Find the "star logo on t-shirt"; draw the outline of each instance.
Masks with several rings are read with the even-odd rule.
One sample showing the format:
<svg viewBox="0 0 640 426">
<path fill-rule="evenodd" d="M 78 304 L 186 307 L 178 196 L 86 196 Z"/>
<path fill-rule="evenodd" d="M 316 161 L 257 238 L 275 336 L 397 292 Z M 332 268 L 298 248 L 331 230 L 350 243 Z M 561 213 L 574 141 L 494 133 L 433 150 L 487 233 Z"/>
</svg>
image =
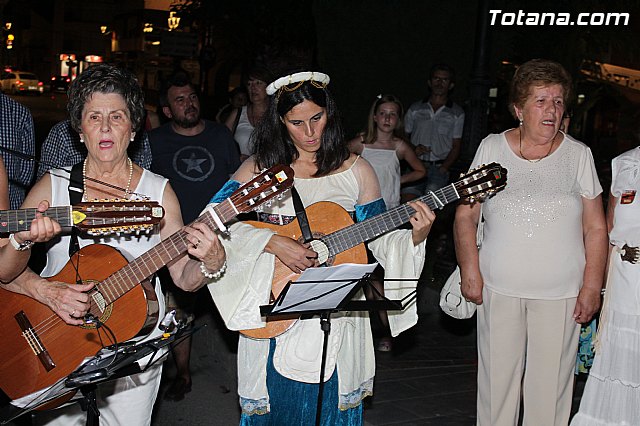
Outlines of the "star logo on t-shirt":
<svg viewBox="0 0 640 426">
<path fill-rule="evenodd" d="M 203 163 L 207 160 L 200 158 L 196 158 L 196 156 L 194 152 L 192 152 L 189 158 L 184 158 L 180 160 L 185 163 L 187 167 L 186 171 L 187 173 L 193 170 L 197 170 L 198 172 L 202 173 L 202 168 L 200 167 L 202 163 Z"/>
<path fill-rule="evenodd" d="M 182 148 L 175 152 L 173 159 L 173 167 L 176 173 L 181 177 L 186 180 L 194 182 L 199 182 L 205 180 L 211 175 L 215 168 L 215 161 L 211 153 L 203 147 L 190 145 Z"/>
</svg>

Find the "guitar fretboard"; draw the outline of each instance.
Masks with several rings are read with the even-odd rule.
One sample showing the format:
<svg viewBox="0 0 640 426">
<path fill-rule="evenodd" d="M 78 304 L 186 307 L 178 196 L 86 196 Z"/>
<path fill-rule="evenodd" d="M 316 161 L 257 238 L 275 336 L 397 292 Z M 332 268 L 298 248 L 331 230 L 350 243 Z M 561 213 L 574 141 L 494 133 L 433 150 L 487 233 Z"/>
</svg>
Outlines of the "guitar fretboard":
<svg viewBox="0 0 640 426">
<path fill-rule="evenodd" d="M 12 233 L 22 231 L 29 230 L 32 220 L 36 218 L 37 209 L 31 207 L 30 209 L 8 210 L 0 211 L 0 233 Z M 73 225 L 72 216 L 72 206 L 58 206 L 56 207 L 50 207 L 43 215 L 51 218 L 57 221 L 63 227 Z"/>
<path fill-rule="evenodd" d="M 180 230 L 158 244 L 110 276 L 99 285 L 99 290 L 108 305 L 110 304 L 173 260 L 178 258 L 186 252 L 188 247 L 187 232 Z M 231 200 L 228 199 L 212 208 L 223 223 L 224 223 L 236 216 L 237 212 Z M 219 229 L 210 213 L 206 211 L 192 223 L 205 223 L 215 230 Z"/>
<path fill-rule="evenodd" d="M 320 238 L 327 246 L 329 250 L 329 256 L 334 256 L 366 241 L 370 240 L 391 230 L 395 229 L 408 222 L 415 211 L 409 204 L 403 204 L 366 220 L 349 226 L 340 230 Z M 449 203 L 460 199 L 460 195 L 456 189 L 455 184 L 451 184 L 416 199 L 425 202 L 432 210 L 436 210 L 440 209 Z"/>
</svg>

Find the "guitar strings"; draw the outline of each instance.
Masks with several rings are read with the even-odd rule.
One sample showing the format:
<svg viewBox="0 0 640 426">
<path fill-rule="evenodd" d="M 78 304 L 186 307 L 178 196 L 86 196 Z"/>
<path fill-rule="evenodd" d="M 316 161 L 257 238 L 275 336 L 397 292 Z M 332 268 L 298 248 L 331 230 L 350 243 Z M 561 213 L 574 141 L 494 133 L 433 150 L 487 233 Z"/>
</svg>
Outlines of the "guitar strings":
<svg viewBox="0 0 640 426">
<path fill-rule="evenodd" d="M 353 246 L 354 237 L 359 237 L 359 243 L 363 242 L 368 235 L 362 232 L 362 224 L 366 224 L 372 229 L 377 229 L 380 234 L 384 233 L 401 225 L 409 221 L 410 217 L 416 211 L 407 204 L 403 204 L 385 212 L 364 221 L 356 223 L 337 231 L 322 238 L 327 241 L 331 241 L 333 246 L 337 248 L 336 252 L 339 253 Z M 450 185 L 435 192 L 446 200 L 456 200 L 460 198 L 452 187 L 454 185 Z M 430 193 L 417 199 L 426 203 L 430 208 L 435 209 L 435 204 Z M 399 223 L 395 223 L 390 227 L 388 223 L 392 220 L 394 215 Z"/>
</svg>

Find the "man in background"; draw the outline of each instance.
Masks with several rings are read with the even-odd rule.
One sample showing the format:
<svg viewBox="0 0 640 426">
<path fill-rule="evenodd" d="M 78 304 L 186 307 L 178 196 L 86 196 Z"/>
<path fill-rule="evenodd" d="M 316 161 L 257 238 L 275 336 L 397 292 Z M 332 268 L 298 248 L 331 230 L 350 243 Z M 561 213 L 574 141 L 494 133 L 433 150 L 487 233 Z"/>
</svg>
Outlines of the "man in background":
<svg viewBox="0 0 640 426">
<path fill-rule="evenodd" d="M 202 119 L 198 94 L 184 71 L 178 71 L 169 77 L 160 92 L 159 99 L 163 112 L 171 121 L 151 131 L 149 135 L 152 153 L 152 171 L 169 179 L 170 183 L 178 198 L 184 223 L 189 224 L 198 217 L 211 198 L 226 182 L 240 164 L 239 152 L 230 131 L 222 124 Z M 189 365 L 191 338 L 189 336 L 171 349 L 177 368 L 177 376 L 163 398 L 170 400 L 179 401 L 191 390 L 191 378 Z M 176 309 L 177 313 L 176 318 L 184 323 L 189 324 L 193 321 L 197 293 L 189 293 L 176 288 L 168 273 L 160 275 L 167 297 L 167 310 Z"/>
<path fill-rule="evenodd" d="M 449 169 L 455 162 L 460 154 L 463 128 L 464 124 L 464 112 L 462 108 L 450 100 L 449 95 L 455 84 L 455 72 L 451 66 L 444 64 L 436 64 L 430 69 L 428 84 L 429 91 L 427 97 L 411 105 L 404 117 L 405 131 L 410 137 L 411 142 L 415 147 L 416 153 L 423 162 L 427 170 L 426 178 L 411 186 L 402 189 L 403 202 L 423 195 L 429 191 L 434 191 L 441 188 L 449 183 Z"/>
</svg>

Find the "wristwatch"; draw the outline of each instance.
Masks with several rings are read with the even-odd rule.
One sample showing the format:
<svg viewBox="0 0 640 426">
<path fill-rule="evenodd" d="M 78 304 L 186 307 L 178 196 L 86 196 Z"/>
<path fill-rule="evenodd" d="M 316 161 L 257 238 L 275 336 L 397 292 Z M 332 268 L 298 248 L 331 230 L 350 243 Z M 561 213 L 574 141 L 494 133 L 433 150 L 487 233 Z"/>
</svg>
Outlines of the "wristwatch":
<svg viewBox="0 0 640 426">
<path fill-rule="evenodd" d="M 23 251 L 31 249 L 31 248 L 34 244 L 34 242 L 29 240 L 26 240 L 21 243 L 18 243 L 14 236 L 14 234 L 10 234 L 9 236 L 9 240 L 14 249 L 18 251 Z"/>
</svg>

